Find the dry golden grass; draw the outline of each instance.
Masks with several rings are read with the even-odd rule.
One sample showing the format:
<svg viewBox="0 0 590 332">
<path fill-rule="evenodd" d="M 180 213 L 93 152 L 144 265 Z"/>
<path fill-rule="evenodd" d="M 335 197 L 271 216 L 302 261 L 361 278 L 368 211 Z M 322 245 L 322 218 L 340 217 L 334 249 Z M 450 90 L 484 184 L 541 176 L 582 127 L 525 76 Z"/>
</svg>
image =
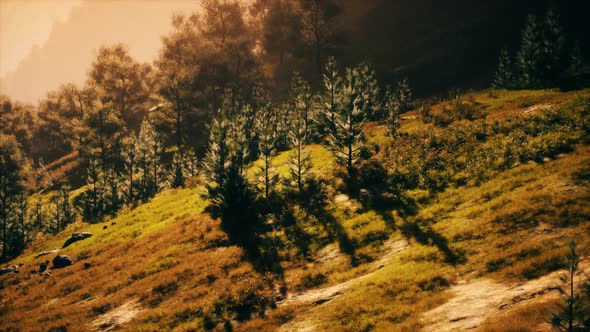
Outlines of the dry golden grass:
<svg viewBox="0 0 590 332">
<path fill-rule="evenodd" d="M 423 326 L 422 314 L 443 303 L 454 295 L 448 291 L 453 284 L 470 278 L 489 277 L 498 282 L 532 279 L 560 268 L 564 245 L 571 237 L 577 237 L 584 246 L 590 247 L 590 147 L 581 139 L 571 152 L 543 162 L 531 162 L 505 169 L 492 170 L 480 180 L 446 187 L 438 191 L 428 188 L 414 188 L 405 193 L 416 205 L 414 213 L 404 214 L 393 209 L 374 210 L 338 192 L 334 183 L 328 183 L 326 212 L 331 218 L 328 222 L 298 206 L 293 207 L 294 227 L 277 227 L 264 235 L 262 243 L 274 243 L 284 274 L 274 275 L 255 268 L 243 251 L 232 243 L 217 221 L 203 213 L 207 203 L 198 198 L 201 188 L 167 190 L 145 204 L 123 210 L 113 219 L 94 225 L 77 222 L 55 237 L 38 239 L 24 254 L 10 264 L 25 263 L 20 273 L 0 276 L 0 328 L 27 331 L 65 328 L 70 331 L 86 331 L 93 328 L 94 321 L 131 303 L 137 303 L 137 315 L 123 326 L 126 330 L 149 331 L 173 330 L 184 331 L 231 328 L 246 331 L 273 331 L 282 326 L 308 327 L 321 331 L 415 331 Z M 535 91 L 497 92 L 483 91 L 465 99 L 476 102 L 483 113 L 507 119 L 535 104 L 560 103 L 571 99 L 576 94 L 553 91 Z M 546 303 L 539 301 L 510 309 L 500 320 L 491 320 L 482 328 L 486 331 L 528 330 L 542 323 Z M 90 231 L 95 235 L 62 251 L 77 260 L 73 266 L 51 271 L 50 275 L 29 274 L 41 262 L 54 256 L 35 258 L 36 253 L 58 247 L 75 231 Z M 316 294 L 329 286 L 342 292 L 321 305 L 293 301 L 275 306 L 280 287 L 285 287 L 288 294 Z M 323 146 L 309 146 L 316 173 L 328 175 L 333 172 L 334 159 Z M 372 123 L 365 129 L 371 143 L 384 146 L 391 143 L 380 124 Z M 419 120 L 403 120 L 403 132 L 420 132 L 434 127 Z M 283 174 L 288 151 L 275 156 L 275 164 Z M 391 243 L 407 243 L 397 254 L 389 256 Z M 73 161 L 67 158 L 50 167 L 57 170 Z M 443 109 L 446 105 L 438 104 L 433 109 Z"/>
</svg>

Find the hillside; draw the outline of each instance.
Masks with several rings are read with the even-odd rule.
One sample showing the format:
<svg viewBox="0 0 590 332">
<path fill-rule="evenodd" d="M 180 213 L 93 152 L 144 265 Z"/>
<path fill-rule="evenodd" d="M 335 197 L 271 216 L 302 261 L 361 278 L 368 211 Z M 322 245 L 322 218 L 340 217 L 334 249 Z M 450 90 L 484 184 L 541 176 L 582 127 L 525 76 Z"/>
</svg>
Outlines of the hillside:
<svg viewBox="0 0 590 332">
<path fill-rule="evenodd" d="M 357 199 L 341 193 L 334 158 L 323 145 L 309 145 L 314 175 L 322 185 L 309 205 L 294 204 L 286 220 L 265 220 L 256 233 L 255 248 L 241 248 L 233 235 L 224 232 L 220 221 L 206 212 L 208 203 L 198 195 L 204 191 L 203 179 L 187 189 L 167 189 L 146 203 L 124 209 L 116 216 L 98 224 L 73 223 L 55 237 L 41 236 L 8 266 L 23 264 L 17 272 L 0 276 L 0 329 L 8 331 L 86 331 L 90 330 L 175 331 L 225 330 L 250 331 L 436 331 L 479 330 L 484 331 L 549 330 L 546 318 L 560 300 L 556 287 L 569 239 L 577 238 L 581 247 L 590 250 L 590 91 L 561 92 L 557 90 L 518 91 L 490 90 L 466 94 L 402 114 L 401 135 L 394 139 L 386 135 L 383 123 L 369 122 L 364 129 L 374 157 L 362 165 L 362 188 Z M 38 273 L 39 265 L 59 253 L 73 257 L 74 265 Z M 38 254 L 58 249 L 75 232 L 91 232 L 93 236 L 43 256 Z M 289 151 L 273 157 L 279 173 L 288 173 L 285 164 Z M 590 259 L 583 257 L 580 267 L 590 273 Z M 257 161 L 246 174 L 253 178 Z"/>
</svg>

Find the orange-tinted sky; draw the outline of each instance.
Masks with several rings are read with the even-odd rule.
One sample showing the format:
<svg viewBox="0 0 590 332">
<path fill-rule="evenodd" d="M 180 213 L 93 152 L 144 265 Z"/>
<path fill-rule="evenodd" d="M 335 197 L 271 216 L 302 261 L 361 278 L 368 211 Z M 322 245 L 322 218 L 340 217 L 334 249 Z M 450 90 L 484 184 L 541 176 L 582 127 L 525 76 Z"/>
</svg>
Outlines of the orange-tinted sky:
<svg viewBox="0 0 590 332">
<path fill-rule="evenodd" d="M 199 0 L 0 0 L 0 93 L 6 94 L 15 99 L 28 102 L 36 102 L 50 90 L 55 89 L 62 83 L 72 82 L 80 84 L 84 81 L 85 74 L 98 46 L 120 42 L 128 45 L 132 56 L 142 62 L 151 62 L 157 54 L 160 44 L 160 37 L 170 31 L 170 17 L 175 12 L 188 12 L 199 8 Z"/>
</svg>

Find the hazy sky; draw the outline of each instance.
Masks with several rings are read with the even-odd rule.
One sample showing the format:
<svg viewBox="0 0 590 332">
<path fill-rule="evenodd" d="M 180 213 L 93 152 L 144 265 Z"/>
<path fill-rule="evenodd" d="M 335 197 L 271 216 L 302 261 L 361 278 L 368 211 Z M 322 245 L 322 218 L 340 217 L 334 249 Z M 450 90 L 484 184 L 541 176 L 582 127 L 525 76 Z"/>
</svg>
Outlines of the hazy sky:
<svg viewBox="0 0 590 332">
<path fill-rule="evenodd" d="M 53 24 L 59 21 L 63 21 L 68 18 L 73 7 L 81 4 L 81 0 L 0 0 L 0 77 L 2 77 L 9 71 L 14 71 L 19 62 L 29 53 L 34 45 L 43 45 L 47 40 L 51 31 Z"/>
<path fill-rule="evenodd" d="M 95 54 L 96 49 L 102 45 L 121 42 L 128 45 L 132 56 L 142 62 L 151 62 L 157 54 L 160 44 L 160 37 L 171 30 L 170 17 L 174 12 L 189 12 L 199 7 L 199 0 L 0 0 L 0 92 L 18 100 L 34 103 L 45 96 L 46 92 L 56 88 L 62 83 L 71 82 L 81 84 L 84 80 L 85 74 Z"/>
</svg>

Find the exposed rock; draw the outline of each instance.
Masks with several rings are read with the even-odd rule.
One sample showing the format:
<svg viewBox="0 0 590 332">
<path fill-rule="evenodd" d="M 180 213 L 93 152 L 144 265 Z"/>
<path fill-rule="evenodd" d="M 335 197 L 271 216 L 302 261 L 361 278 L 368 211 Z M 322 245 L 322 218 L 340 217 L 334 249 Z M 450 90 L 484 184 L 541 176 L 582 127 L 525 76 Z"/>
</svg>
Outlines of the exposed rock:
<svg viewBox="0 0 590 332">
<path fill-rule="evenodd" d="M 35 258 L 37 258 L 47 255 L 58 252 L 60 250 L 58 249 L 54 249 L 54 250 L 42 252 L 36 255 Z"/>
<path fill-rule="evenodd" d="M 82 232 L 84 233 L 73 233 L 71 237 L 67 240 L 66 241 L 62 247 L 62 248 L 66 248 L 67 247 L 73 243 L 78 241 L 83 240 L 92 236 L 92 234 L 87 232 Z"/>
<path fill-rule="evenodd" d="M 2 275 L 7 274 L 12 272 L 17 273 L 18 271 L 18 267 L 16 266 L 11 266 L 9 267 L 8 267 L 0 269 L 0 275 Z"/>
<path fill-rule="evenodd" d="M 69 256 L 65 255 L 59 255 L 55 257 L 52 262 L 54 268 L 61 268 L 72 265 L 74 263 L 73 259 Z"/>
<path fill-rule="evenodd" d="M 88 269 L 92 267 L 92 264 L 87 262 L 85 262 L 84 265 L 84 269 Z"/>
</svg>

